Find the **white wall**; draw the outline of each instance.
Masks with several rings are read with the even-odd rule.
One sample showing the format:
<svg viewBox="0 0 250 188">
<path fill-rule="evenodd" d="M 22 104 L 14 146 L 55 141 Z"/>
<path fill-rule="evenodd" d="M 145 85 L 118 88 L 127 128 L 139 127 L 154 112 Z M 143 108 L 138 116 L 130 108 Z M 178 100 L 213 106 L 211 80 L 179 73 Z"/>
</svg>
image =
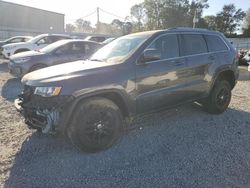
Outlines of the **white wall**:
<svg viewBox="0 0 250 188">
<path fill-rule="evenodd" d="M 250 49 L 250 38 L 229 38 L 227 39 L 231 42 L 233 42 L 234 47 L 238 50 L 242 48 Z"/>
</svg>

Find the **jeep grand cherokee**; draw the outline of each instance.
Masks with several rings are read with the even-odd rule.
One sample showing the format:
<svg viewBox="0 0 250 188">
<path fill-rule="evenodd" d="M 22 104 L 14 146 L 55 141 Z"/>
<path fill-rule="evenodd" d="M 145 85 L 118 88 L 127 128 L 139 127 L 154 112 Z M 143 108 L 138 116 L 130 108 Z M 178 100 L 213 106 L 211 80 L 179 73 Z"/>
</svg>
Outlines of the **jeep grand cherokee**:
<svg viewBox="0 0 250 188">
<path fill-rule="evenodd" d="M 109 148 L 118 140 L 122 131 L 123 120 L 127 117 L 151 112 L 158 109 L 166 108 L 189 101 L 199 101 L 209 113 L 217 114 L 224 112 L 230 103 L 231 91 L 235 86 L 238 75 L 236 51 L 221 33 L 201 29 L 179 28 L 138 33 L 120 37 L 99 50 L 87 61 L 80 61 L 38 70 L 23 77 L 24 91 L 15 102 L 16 107 L 21 111 L 28 126 L 37 129 L 43 133 L 60 132 L 69 137 L 73 144 L 87 152 L 94 152 Z"/>
</svg>

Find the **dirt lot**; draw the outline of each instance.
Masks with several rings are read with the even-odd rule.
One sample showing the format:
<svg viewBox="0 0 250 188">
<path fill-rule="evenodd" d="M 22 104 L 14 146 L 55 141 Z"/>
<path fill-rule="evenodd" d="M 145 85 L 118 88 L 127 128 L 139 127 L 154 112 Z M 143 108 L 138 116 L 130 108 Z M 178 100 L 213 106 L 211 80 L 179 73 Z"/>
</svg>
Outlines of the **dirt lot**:
<svg viewBox="0 0 250 188">
<path fill-rule="evenodd" d="M 69 143 L 60 137 L 44 136 L 28 129 L 25 125 L 13 106 L 13 100 L 20 91 L 22 87 L 19 80 L 12 78 L 7 74 L 7 63 L 0 63 L 0 187 L 12 188 L 47 187 L 171 187 L 250 187 L 250 81 L 250 77 L 246 71 L 242 71 L 241 79 L 234 90 L 230 107 L 223 115 L 210 115 L 204 112 L 195 104 L 187 105 L 170 110 L 153 114 L 145 117 L 137 118 L 133 124 L 137 128 L 130 131 L 124 136 L 122 141 L 108 151 L 95 154 L 88 154 L 82 153 L 73 148 Z"/>
</svg>

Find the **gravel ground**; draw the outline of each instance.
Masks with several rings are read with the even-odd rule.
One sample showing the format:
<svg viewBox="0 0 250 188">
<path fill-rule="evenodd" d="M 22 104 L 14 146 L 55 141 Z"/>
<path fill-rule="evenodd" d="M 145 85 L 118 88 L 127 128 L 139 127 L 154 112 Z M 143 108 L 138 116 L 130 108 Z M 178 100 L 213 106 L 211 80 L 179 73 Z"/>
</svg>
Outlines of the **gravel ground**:
<svg viewBox="0 0 250 188">
<path fill-rule="evenodd" d="M 9 76 L 7 72 L 7 67 L 6 63 L 0 63 L 0 165 L 0 187 L 12 188 L 49 187 L 175 187 L 250 187 L 250 80 L 246 79 L 248 73 L 245 72 L 233 92 L 232 101 L 228 110 L 223 115 L 210 115 L 202 111 L 198 105 L 192 104 L 138 118 L 132 123 L 137 128 L 128 132 L 119 143 L 109 150 L 95 154 L 82 153 L 73 148 L 64 138 L 41 135 L 28 129 L 19 115 L 13 107 L 13 100 L 21 89 L 20 81 Z"/>
</svg>

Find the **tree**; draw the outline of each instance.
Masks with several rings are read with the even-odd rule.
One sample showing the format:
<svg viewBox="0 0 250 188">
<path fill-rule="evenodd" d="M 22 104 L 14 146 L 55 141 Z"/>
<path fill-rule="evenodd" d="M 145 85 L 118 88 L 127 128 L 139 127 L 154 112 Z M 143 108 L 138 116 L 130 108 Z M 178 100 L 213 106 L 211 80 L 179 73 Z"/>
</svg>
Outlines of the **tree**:
<svg viewBox="0 0 250 188">
<path fill-rule="evenodd" d="M 80 32 L 93 32 L 93 28 L 91 27 L 91 23 L 92 22 L 81 19 L 77 19 L 75 23 L 77 31 Z"/>
<path fill-rule="evenodd" d="M 193 25 L 193 22 L 196 21 L 196 20 L 193 19 L 197 19 L 196 25 L 196 27 L 204 27 L 206 26 L 205 21 L 202 17 L 203 11 L 205 9 L 209 8 L 208 0 L 192 0 L 189 8 L 189 17 L 188 22 L 189 20 L 189 25 Z"/>
<path fill-rule="evenodd" d="M 72 24 L 66 24 L 66 29 L 65 27 L 66 32 L 69 32 L 70 33 L 75 31 L 76 29 L 76 27 Z"/>
<path fill-rule="evenodd" d="M 129 21 L 127 21 L 123 22 L 118 19 L 114 19 L 111 24 L 113 28 L 114 31 L 116 31 L 115 33 L 118 35 L 125 35 L 131 33 L 133 28 L 133 24 Z"/>
<path fill-rule="evenodd" d="M 246 12 L 246 16 L 244 22 L 243 32 L 243 36 L 248 37 L 250 37 L 250 7 Z"/>
<path fill-rule="evenodd" d="M 209 0 L 194 0 L 190 2 L 189 0 L 145 0 L 144 2 L 144 6 L 146 17 L 146 24 L 147 29 L 163 29 L 173 27 L 181 27 L 179 26 L 188 27 L 192 27 L 193 23 L 193 20 L 195 13 L 197 18 L 201 18 L 203 11 L 203 9 L 208 8 L 208 4 L 207 1 Z M 204 24 L 204 20 L 201 20 L 201 26 L 205 25 Z"/>
<path fill-rule="evenodd" d="M 216 29 L 223 33 L 227 35 L 232 35 L 237 29 L 241 24 L 241 23 L 246 15 L 244 11 L 241 10 L 243 9 L 236 9 L 235 5 L 233 4 L 227 4 L 229 5 L 224 5 L 223 10 L 216 15 Z"/>
<path fill-rule="evenodd" d="M 216 20 L 216 16 L 210 15 L 212 16 L 206 16 L 203 18 L 206 24 L 205 28 L 211 29 L 212 30 L 216 30 L 217 29 Z"/>
<path fill-rule="evenodd" d="M 137 4 L 132 7 L 131 8 L 130 13 L 132 17 L 136 19 L 136 21 L 135 26 L 136 24 L 138 28 L 137 31 L 141 31 L 142 29 L 142 21 L 145 17 L 145 14 L 144 3 L 139 3 L 141 4 Z"/>
</svg>

